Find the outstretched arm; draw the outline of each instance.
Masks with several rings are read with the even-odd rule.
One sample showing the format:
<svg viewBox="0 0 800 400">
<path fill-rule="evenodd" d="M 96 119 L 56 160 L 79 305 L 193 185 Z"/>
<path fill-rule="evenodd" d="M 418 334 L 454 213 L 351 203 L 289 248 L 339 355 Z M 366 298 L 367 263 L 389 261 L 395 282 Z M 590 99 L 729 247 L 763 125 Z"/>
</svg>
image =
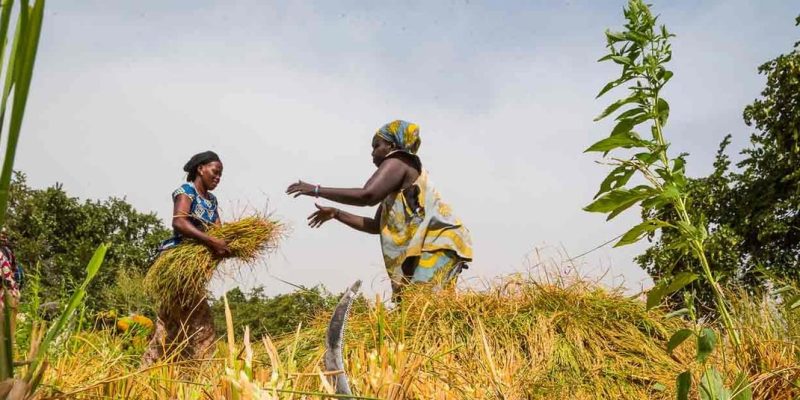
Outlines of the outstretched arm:
<svg viewBox="0 0 800 400">
<path fill-rule="evenodd" d="M 357 206 L 374 206 L 391 193 L 399 189 L 405 176 L 405 164 L 400 159 L 390 158 L 384 161 L 362 188 L 339 188 L 319 187 L 302 181 L 293 184 L 288 187 L 286 193 L 295 197 L 302 195 L 317 196 L 339 203 Z"/>
<path fill-rule="evenodd" d="M 359 231 L 371 234 L 379 234 L 380 230 L 380 215 L 382 211 L 382 206 L 378 207 L 374 218 L 355 215 L 333 207 L 325 207 L 315 204 L 318 210 L 308 217 L 310 227 L 314 228 L 318 228 L 330 219 L 336 219 L 348 226 Z"/>
</svg>

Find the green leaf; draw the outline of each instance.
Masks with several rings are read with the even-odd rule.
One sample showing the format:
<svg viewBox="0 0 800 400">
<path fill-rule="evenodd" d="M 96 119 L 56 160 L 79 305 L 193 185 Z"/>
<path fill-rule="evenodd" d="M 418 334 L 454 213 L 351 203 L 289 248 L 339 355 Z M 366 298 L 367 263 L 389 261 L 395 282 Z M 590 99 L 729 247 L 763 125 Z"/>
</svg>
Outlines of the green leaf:
<svg viewBox="0 0 800 400">
<path fill-rule="evenodd" d="M 617 135 L 619 136 L 613 136 L 600 140 L 585 150 L 584 152 L 603 152 L 607 153 L 612 150 L 618 148 L 646 147 L 646 142 L 637 138 L 629 136 Z"/>
<path fill-rule="evenodd" d="M 696 280 L 699 276 L 693 273 L 684 271 L 676 275 L 672 280 L 670 284 L 667 289 L 667 293 L 673 293 L 681 289 L 692 282 Z"/>
<path fill-rule="evenodd" d="M 12 300 L 9 290 L 2 290 L 2 293 L 4 304 L 0 321 L 0 379 L 5 380 L 13 377 L 13 356 L 14 358 L 13 343 L 14 333 L 11 329 L 11 318 L 12 312 L 11 308 Z"/>
<path fill-rule="evenodd" d="M 612 131 L 610 135 L 611 137 L 618 136 L 632 136 L 628 133 L 630 133 L 634 125 L 633 120 L 629 119 L 623 119 L 618 122 Z"/>
<path fill-rule="evenodd" d="M 635 226 L 625 233 L 622 237 L 613 247 L 618 247 L 634 243 L 638 241 L 646 234 L 654 231 L 660 228 L 671 226 L 670 224 L 659 220 L 647 220 Z"/>
<path fill-rule="evenodd" d="M 676 221 L 675 225 L 680 231 L 682 236 L 687 240 L 695 240 L 700 242 L 704 241 L 707 235 L 703 227 L 699 227 L 695 226 L 683 221 Z"/>
<path fill-rule="evenodd" d="M 606 84 L 597 95 L 595 98 L 598 98 L 614 88 L 630 80 L 629 78 L 623 77 L 622 78 L 612 81 Z M 610 54 L 598 60 L 599 61 L 604 61 L 610 59 L 615 55 Z"/>
<path fill-rule="evenodd" d="M 658 116 L 659 121 L 661 122 L 662 126 L 665 125 L 669 115 L 669 105 L 665 99 L 659 97 L 656 106 L 656 112 Z"/>
<path fill-rule="evenodd" d="M 606 30 L 605 34 L 607 38 L 610 43 L 613 43 L 626 40 L 625 34 L 621 32 L 616 32 L 608 30 Z"/>
<path fill-rule="evenodd" d="M 638 187 L 631 190 L 635 192 L 640 193 L 641 197 L 638 199 L 626 202 L 611 211 L 608 215 L 606 220 L 608 221 L 614 218 L 629 208 L 635 205 L 638 201 L 646 199 L 652 196 L 654 192 L 651 188 L 642 185 Z M 638 189 L 642 187 L 647 189 Z"/>
<path fill-rule="evenodd" d="M 647 210 L 658 209 L 669 203 L 669 202 L 659 195 L 660 196 L 654 196 L 643 201 L 641 205 L 642 208 Z"/>
<path fill-rule="evenodd" d="M 15 45 L 10 58 L 7 73 L 12 75 L 11 80 L 7 80 L 2 102 L 0 106 L 0 120 L 4 120 L 6 101 L 12 84 L 14 91 L 6 149 L 0 181 L 0 198 L 0 224 L 4 223 L 5 219 L 8 198 L 5 194 L 11 178 L 18 140 L 24 115 L 37 52 L 44 10 L 44 0 L 38 0 L 30 10 L 26 4 L 21 5 L 19 24 L 17 32 L 20 36 L 19 41 L 15 38 Z M 10 71 L 13 64 L 13 73 Z"/>
<path fill-rule="evenodd" d="M 666 289 L 667 285 L 665 280 L 661 280 L 652 288 L 647 292 L 646 309 L 649 310 L 661 304 L 661 302 L 666 293 Z"/>
<path fill-rule="evenodd" d="M 709 368 L 700 380 L 700 397 L 704 400 L 731 400 L 731 394 L 724 386 L 723 380 L 719 372 L 714 368 Z"/>
<path fill-rule="evenodd" d="M 692 376 L 690 371 L 685 371 L 678 375 L 676 380 L 676 384 L 677 400 L 688 400 L 689 393 L 691 388 Z"/>
<path fill-rule="evenodd" d="M 671 355 L 674 350 L 694 333 L 691 329 L 681 329 L 671 336 L 668 342 L 667 346 L 667 350 Z"/>
<path fill-rule="evenodd" d="M 612 53 L 613 54 L 609 54 L 605 56 L 604 56 L 597 60 L 597 62 L 602 62 L 608 60 L 610 60 L 611 56 L 615 55 Z"/>
<path fill-rule="evenodd" d="M 626 37 L 630 40 L 634 41 L 641 45 L 642 44 L 647 42 L 650 40 L 647 36 L 635 31 L 630 31 L 626 33 Z"/>
<path fill-rule="evenodd" d="M 655 171 L 660 178 L 664 181 L 667 182 L 671 182 L 671 171 L 665 168 L 656 168 Z"/>
<path fill-rule="evenodd" d="M 663 75 L 659 78 L 662 79 L 661 86 L 662 86 L 668 82 L 673 76 L 674 75 L 672 71 L 667 70 L 663 70 Z"/>
<path fill-rule="evenodd" d="M 752 400 L 753 396 L 752 388 L 752 384 L 748 380 L 747 375 L 741 372 L 737 376 L 736 382 L 733 388 L 732 393 L 732 400 Z"/>
<path fill-rule="evenodd" d="M 689 246 L 690 242 L 686 239 L 681 236 L 665 246 L 665 249 L 670 250 L 678 250 L 685 254 L 689 250 Z"/>
<path fill-rule="evenodd" d="M 82 286 L 81 287 L 85 289 L 88 285 L 91 280 L 93 280 L 99 269 L 105 257 L 108 247 L 107 245 L 101 244 L 96 250 L 89 262 L 86 269 L 87 275 Z"/>
<path fill-rule="evenodd" d="M 611 59 L 612 60 L 621 65 L 628 65 L 628 66 L 632 65 L 632 63 L 631 59 L 625 56 L 619 56 L 615 55 L 610 57 Z"/>
<path fill-rule="evenodd" d="M 716 334 L 712 329 L 708 328 L 704 328 L 701 333 L 697 338 L 697 349 L 696 360 L 699 362 L 704 363 L 712 353 L 715 347 L 716 343 Z"/>
<path fill-rule="evenodd" d="M 616 118 L 616 120 L 620 120 L 637 116 L 645 115 L 645 120 L 647 119 L 646 112 L 645 108 L 640 107 L 636 107 L 625 111 L 619 114 Z"/>
<path fill-rule="evenodd" d="M 637 202 L 640 200 L 649 196 L 650 192 L 635 188 L 631 189 L 620 188 L 611 191 L 605 194 L 584 208 L 585 211 L 606 213 L 611 212 L 618 208 L 627 204 L 632 204 Z"/>
<path fill-rule="evenodd" d="M 635 167 L 626 164 L 618 167 L 611 171 L 601 184 L 598 192 L 594 197 L 595 199 L 602 194 L 615 189 L 623 187 L 630 179 L 636 171 Z"/>
<path fill-rule="evenodd" d="M 634 157 L 643 163 L 647 165 L 650 165 L 654 163 L 659 160 L 659 155 L 654 153 L 650 153 L 645 152 L 641 153 L 638 153 L 634 155 Z"/>
<path fill-rule="evenodd" d="M 621 99 L 613 103 L 606 108 L 599 116 L 594 119 L 595 122 L 601 120 L 618 109 L 624 105 L 635 102 L 639 100 L 638 94 L 634 94 L 626 98 Z"/>
<path fill-rule="evenodd" d="M 106 244 L 101 244 L 96 250 L 93 256 L 87 266 L 87 275 L 80 287 L 74 292 L 67 302 L 67 306 L 56 322 L 49 328 L 45 337 L 41 342 L 34 356 L 30 369 L 32 371 L 36 371 L 46 355 L 50 345 L 66 326 L 85 296 L 87 288 L 96 274 L 104 258 L 108 248 Z"/>
<path fill-rule="evenodd" d="M 3 65 L 3 63 L 5 52 L 5 48 L 7 41 L 7 36 L 10 20 L 11 13 L 13 6 L 13 1 L 6 1 L 2 3 L 2 10 L 0 13 L 0 65 Z"/>
<path fill-rule="evenodd" d="M 672 170 L 673 174 L 683 174 L 685 171 L 685 158 L 683 157 L 678 157 L 673 160 L 673 166 Z"/>
</svg>

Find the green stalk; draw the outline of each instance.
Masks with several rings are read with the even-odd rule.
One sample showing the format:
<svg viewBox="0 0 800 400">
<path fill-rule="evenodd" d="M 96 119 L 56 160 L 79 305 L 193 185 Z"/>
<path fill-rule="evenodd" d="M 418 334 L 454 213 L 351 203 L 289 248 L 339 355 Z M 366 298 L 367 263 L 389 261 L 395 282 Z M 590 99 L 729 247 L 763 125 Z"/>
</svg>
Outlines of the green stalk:
<svg viewBox="0 0 800 400">
<path fill-rule="evenodd" d="M 741 341 L 737 329 L 735 329 L 734 323 L 726 304 L 724 293 L 713 275 L 705 253 L 705 247 L 703 241 L 695 239 L 690 240 L 692 250 L 695 256 L 700 262 L 704 276 L 709 283 L 715 296 L 715 301 L 725 327 L 730 333 L 735 345 L 739 348 Z M 668 174 L 671 174 L 671 171 L 664 141 L 662 127 L 659 119 L 656 113 L 656 104 L 658 104 L 660 90 L 654 90 L 655 100 L 652 106 L 652 111 L 656 117 L 653 121 L 654 123 L 656 140 L 661 148 L 659 152 L 659 156 Z M 681 221 L 693 227 L 691 219 L 687 211 L 685 202 L 683 197 L 679 197 L 673 204 Z"/>
<path fill-rule="evenodd" d="M 700 241 L 694 240 L 692 246 L 695 255 L 700 261 L 705 277 L 708 280 L 715 295 L 715 299 L 724 324 L 726 328 L 730 333 L 736 347 L 741 347 L 741 340 L 738 331 L 735 326 L 732 318 L 726 304 L 726 300 L 719 284 L 713 276 L 705 254 L 704 244 Z"/>
<path fill-rule="evenodd" d="M 3 290 L 3 297 L 4 305 L 2 313 L 2 320 L 0 320 L 0 344 L 0 380 L 5 380 L 13 377 L 13 335 L 14 333 L 11 329 L 11 308 L 10 303 L 12 300 L 8 290 Z"/>
</svg>

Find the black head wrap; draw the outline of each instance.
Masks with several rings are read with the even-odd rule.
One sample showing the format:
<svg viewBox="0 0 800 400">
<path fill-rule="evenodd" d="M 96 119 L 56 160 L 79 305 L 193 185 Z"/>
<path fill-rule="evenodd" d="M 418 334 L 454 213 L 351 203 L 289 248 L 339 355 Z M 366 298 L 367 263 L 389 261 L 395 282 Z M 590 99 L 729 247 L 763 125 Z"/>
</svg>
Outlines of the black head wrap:
<svg viewBox="0 0 800 400">
<path fill-rule="evenodd" d="M 187 181 L 190 182 L 194 181 L 197 175 L 197 170 L 199 166 L 205 165 L 212 162 L 221 162 L 221 161 L 218 155 L 212 151 L 206 151 L 201 153 L 196 154 L 184 165 L 183 169 L 187 174 Z"/>
</svg>

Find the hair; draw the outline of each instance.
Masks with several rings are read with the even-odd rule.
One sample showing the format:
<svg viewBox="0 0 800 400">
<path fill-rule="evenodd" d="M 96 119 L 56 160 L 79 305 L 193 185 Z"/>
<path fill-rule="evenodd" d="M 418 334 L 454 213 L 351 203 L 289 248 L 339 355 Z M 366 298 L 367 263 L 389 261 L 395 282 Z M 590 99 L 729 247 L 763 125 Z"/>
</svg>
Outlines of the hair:
<svg viewBox="0 0 800 400">
<path fill-rule="evenodd" d="M 197 176 L 197 171 L 198 167 L 208 164 L 212 162 L 221 162 L 221 161 L 218 155 L 212 151 L 206 151 L 201 153 L 196 154 L 190 158 L 190 160 L 184 165 L 183 169 L 187 174 L 187 182 L 191 182 L 195 180 Z"/>
</svg>

